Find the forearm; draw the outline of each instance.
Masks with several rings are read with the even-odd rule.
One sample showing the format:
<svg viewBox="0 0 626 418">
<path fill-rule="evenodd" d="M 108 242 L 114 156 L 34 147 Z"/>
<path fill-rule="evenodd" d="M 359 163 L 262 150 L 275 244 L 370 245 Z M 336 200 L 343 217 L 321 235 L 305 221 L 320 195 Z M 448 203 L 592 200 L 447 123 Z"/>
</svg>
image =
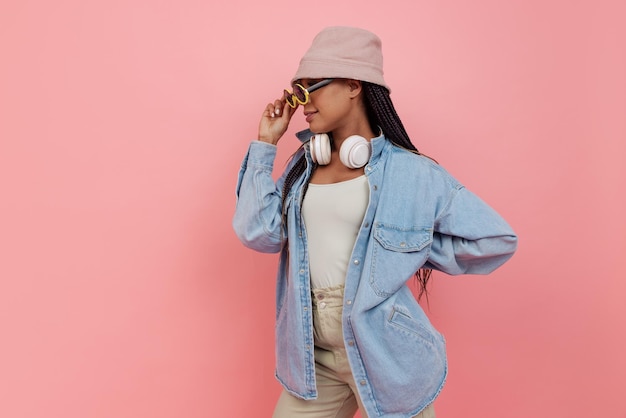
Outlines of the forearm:
<svg viewBox="0 0 626 418">
<path fill-rule="evenodd" d="M 449 205 L 435 223 L 433 241 L 427 266 L 451 274 L 485 274 L 490 273 L 512 257 L 517 247 L 517 237 L 515 233 L 505 220 L 493 209 L 472 193 L 463 187 L 458 187 Z"/>
<path fill-rule="evenodd" d="M 273 167 L 276 154 L 276 147 L 269 144 L 255 141 L 251 144 L 240 169 L 237 187 L 237 202 L 233 222 L 235 232 L 242 243 L 248 247 L 261 252 L 276 252 L 280 250 L 283 238 L 281 231 L 281 193 L 279 188 L 272 178 Z"/>
</svg>

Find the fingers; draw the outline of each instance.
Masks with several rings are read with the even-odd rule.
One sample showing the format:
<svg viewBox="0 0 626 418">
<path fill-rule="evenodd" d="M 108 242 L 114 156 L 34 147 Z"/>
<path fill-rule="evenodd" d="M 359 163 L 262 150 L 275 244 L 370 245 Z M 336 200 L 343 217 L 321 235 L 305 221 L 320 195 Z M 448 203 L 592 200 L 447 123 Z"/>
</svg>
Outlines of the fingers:
<svg viewBox="0 0 626 418">
<path fill-rule="evenodd" d="M 287 104 L 285 99 L 282 98 L 266 105 L 259 126 L 259 140 L 275 144 L 278 142 L 287 129 L 291 119 L 297 108 L 292 108 Z"/>
<path fill-rule="evenodd" d="M 277 117 L 281 116 L 282 110 L 283 112 L 284 104 L 280 100 L 276 100 L 273 105 L 274 107 L 274 111 L 271 116 L 273 117 Z"/>
<path fill-rule="evenodd" d="M 277 99 L 272 103 L 268 104 L 265 111 L 265 116 L 272 118 L 281 117 L 285 117 L 290 118 L 293 113 L 293 109 L 289 106 L 286 105 L 286 101 L 283 99 L 281 100 Z"/>
<path fill-rule="evenodd" d="M 274 105 L 270 103 L 270 104 L 267 105 L 263 112 L 263 117 L 273 118 L 276 115 L 274 114 L 275 110 Z"/>
<path fill-rule="evenodd" d="M 259 126 L 259 140 L 275 144 L 278 142 L 287 129 L 291 118 L 294 113 L 294 109 L 287 105 L 285 100 L 278 99 L 273 102 L 266 105 Z"/>
</svg>

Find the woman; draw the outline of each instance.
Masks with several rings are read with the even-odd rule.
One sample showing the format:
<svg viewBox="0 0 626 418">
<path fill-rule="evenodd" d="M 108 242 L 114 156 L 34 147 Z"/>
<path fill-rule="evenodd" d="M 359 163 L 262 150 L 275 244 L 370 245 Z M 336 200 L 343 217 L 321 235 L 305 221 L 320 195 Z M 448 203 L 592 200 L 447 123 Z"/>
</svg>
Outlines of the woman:
<svg viewBox="0 0 626 418">
<path fill-rule="evenodd" d="M 433 328 L 406 283 L 415 274 L 424 292 L 432 268 L 449 274 L 487 274 L 513 256 L 518 240 L 509 225 L 490 207 L 454 179 L 436 162 L 420 154 L 411 142 L 394 109 L 383 75 L 381 41 L 375 34 L 359 28 L 333 27 L 321 30 L 302 59 L 292 82 L 293 89 L 266 106 L 260 121 L 258 141 L 252 142 L 240 169 L 237 190 L 237 205 L 232 226 L 244 245 L 261 252 L 281 252 L 277 281 L 276 352 L 276 376 L 284 388 L 275 409 L 273 417 L 353 417 L 358 407 L 363 417 L 434 417 L 432 403 L 443 386 L 448 370 L 443 336 Z M 277 182 L 271 177 L 277 146 L 298 106 L 302 108 L 310 129 L 297 134 L 303 144 Z"/>
</svg>

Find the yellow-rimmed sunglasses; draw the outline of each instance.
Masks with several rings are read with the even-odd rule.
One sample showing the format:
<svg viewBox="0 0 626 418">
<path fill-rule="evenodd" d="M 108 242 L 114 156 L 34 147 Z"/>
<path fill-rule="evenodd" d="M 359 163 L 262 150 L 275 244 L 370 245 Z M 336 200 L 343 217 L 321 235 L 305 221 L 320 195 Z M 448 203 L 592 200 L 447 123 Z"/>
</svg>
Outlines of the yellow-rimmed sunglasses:
<svg viewBox="0 0 626 418">
<path fill-rule="evenodd" d="M 288 105 L 292 108 L 296 108 L 298 104 L 303 105 L 307 104 L 309 101 L 309 94 L 331 83 L 335 79 L 325 79 L 307 88 L 306 88 L 300 84 L 295 84 L 293 87 L 293 93 L 285 89 L 284 92 L 284 97 Z"/>
</svg>

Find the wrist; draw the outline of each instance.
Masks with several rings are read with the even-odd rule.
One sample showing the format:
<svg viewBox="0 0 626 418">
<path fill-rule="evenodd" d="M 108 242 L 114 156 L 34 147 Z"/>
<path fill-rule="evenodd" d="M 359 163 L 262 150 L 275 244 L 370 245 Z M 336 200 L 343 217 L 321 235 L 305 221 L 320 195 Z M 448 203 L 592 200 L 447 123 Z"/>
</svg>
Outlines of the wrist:
<svg viewBox="0 0 626 418">
<path fill-rule="evenodd" d="M 258 140 L 261 142 L 269 143 L 270 144 L 275 145 L 278 143 L 278 139 L 259 136 Z"/>
</svg>

